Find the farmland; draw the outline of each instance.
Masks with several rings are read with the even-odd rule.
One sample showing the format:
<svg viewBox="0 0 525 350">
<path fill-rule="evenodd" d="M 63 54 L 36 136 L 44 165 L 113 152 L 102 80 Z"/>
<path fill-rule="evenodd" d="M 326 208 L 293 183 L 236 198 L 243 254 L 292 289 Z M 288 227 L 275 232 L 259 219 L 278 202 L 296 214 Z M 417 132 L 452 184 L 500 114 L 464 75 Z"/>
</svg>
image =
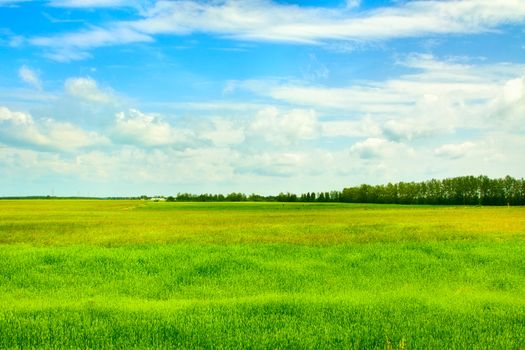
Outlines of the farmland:
<svg viewBox="0 0 525 350">
<path fill-rule="evenodd" d="M 140 201 L 57 200 L 0 201 L 0 348 L 87 348 L 381 348 L 525 348 L 525 207 L 451 207 L 324 203 L 157 203 Z"/>
</svg>

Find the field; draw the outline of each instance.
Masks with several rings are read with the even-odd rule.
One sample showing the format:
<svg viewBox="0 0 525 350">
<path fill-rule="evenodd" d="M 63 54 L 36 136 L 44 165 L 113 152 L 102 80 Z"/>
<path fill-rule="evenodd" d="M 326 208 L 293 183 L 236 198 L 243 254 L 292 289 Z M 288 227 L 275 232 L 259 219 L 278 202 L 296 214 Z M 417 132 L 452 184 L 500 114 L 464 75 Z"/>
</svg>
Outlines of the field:
<svg viewBox="0 0 525 350">
<path fill-rule="evenodd" d="M 253 203 L 157 203 L 141 201 L 22 200 L 18 201 L 0 201 L 0 348 L 288 348 L 445 349 L 460 348 L 525 349 L 525 207 L 449 207 L 374 205 Z"/>
</svg>

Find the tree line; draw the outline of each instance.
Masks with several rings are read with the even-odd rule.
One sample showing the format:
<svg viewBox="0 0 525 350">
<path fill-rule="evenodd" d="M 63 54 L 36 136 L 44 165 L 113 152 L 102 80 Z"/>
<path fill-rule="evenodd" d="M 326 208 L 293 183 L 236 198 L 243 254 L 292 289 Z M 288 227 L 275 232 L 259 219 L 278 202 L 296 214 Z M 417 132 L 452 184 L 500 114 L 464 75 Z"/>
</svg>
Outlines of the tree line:
<svg viewBox="0 0 525 350">
<path fill-rule="evenodd" d="M 297 195 L 293 193 L 281 193 L 267 196 L 256 194 L 246 194 L 238 192 L 227 194 L 201 194 L 179 193 L 175 196 L 161 196 L 151 197 L 144 195 L 137 197 L 72 197 L 42 196 L 20 196 L 0 197 L 0 199 L 104 199 L 108 200 L 131 199 L 160 199 L 168 201 L 223 202 L 234 202 L 247 201 L 258 202 L 333 202 L 356 203 L 399 204 L 461 205 L 525 205 L 525 180 L 507 176 L 503 178 L 492 179 L 486 176 L 463 176 L 438 180 L 434 179 L 421 182 L 409 182 L 389 183 L 385 185 L 372 185 L 364 184 L 357 186 L 345 188 L 341 191 L 319 192 L 308 192 Z"/>
<path fill-rule="evenodd" d="M 525 205 L 525 179 L 517 179 L 507 176 L 503 178 L 493 179 L 486 176 L 463 176 L 438 180 L 434 179 L 422 182 L 409 182 L 389 183 L 385 185 L 371 185 L 363 184 L 359 186 L 345 188 L 341 191 L 319 192 L 309 192 L 298 195 L 293 193 L 280 193 L 276 195 L 264 196 L 256 194 L 232 193 L 226 195 L 220 194 L 200 194 L 180 193 L 175 196 L 166 197 L 168 201 L 231 201 L 235 202 L 242 201 L 306 202 L 333 202 L 356 203 L 401 204 L 459 205 Z"/>
</svg>

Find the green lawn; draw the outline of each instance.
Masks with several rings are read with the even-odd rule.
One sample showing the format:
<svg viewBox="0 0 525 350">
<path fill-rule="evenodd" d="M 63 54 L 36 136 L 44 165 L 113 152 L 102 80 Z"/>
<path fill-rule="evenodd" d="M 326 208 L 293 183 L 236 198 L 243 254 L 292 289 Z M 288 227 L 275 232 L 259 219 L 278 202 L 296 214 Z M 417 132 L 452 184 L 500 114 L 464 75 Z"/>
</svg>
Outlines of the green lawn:
<svg viewBox="0 0 525 350">
<path fill-rule="evenodd" d="M 0 348 L 296 348 L 424 348 L 445 349 L 456 348 L 525 349 L 525 207 L 450 207 L 371 205 L 252 203 L 155 203 L 140 201 L 21 200 L 0 202 Z"/>
</svg>

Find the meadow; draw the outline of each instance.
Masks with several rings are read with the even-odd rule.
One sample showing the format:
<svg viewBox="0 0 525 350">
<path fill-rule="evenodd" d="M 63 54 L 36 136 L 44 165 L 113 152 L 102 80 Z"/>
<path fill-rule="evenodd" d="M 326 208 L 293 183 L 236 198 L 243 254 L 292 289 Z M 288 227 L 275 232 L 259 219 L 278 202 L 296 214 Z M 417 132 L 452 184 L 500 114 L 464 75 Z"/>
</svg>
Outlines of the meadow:
<svg viewBox="0 0 525 350">
<path fill-rule="evenodd" d="M 0 205 L 0 348 L 187 348 L 318 349 L 322 348 L 405 349 L 460 349 L 464 348 L 525 349 L 525 207 L 488 207 L 369 205 L 333 203 L 158 203 L 143 201 L 74 200 L 1 200 Z"/>
</svg>

